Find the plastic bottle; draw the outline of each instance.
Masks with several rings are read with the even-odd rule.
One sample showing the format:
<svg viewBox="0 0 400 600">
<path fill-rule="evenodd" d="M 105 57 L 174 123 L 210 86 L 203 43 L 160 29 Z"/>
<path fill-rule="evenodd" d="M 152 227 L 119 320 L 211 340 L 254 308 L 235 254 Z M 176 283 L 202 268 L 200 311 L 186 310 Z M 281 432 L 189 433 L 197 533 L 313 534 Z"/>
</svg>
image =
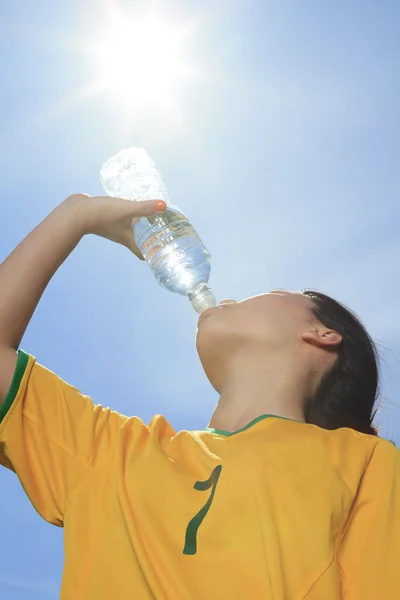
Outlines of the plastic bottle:
<svg viewBox="0 0 400 600">
<path fill-rule="evenodd" d="M 158 283 L 169 291 L 188 296 L 195 311 L 201 313 L 205 310 L 216 306 L 216 300 L 208 285 L 211 267 L 211 257 L 186 215 L 170 203 L 164 182 L 154 163 L 145 150 L 141 148 L 132 147 L 121 151 L 106 162 L 103 166 L 100 174 L 101 182 L 106 193 L 111 196 L 132 200 L 162 199 L 167 203 L 167 210 L 163 213 L 141 218 L 133 227 L 134 240 L 154 274 Z"/>
</svg>

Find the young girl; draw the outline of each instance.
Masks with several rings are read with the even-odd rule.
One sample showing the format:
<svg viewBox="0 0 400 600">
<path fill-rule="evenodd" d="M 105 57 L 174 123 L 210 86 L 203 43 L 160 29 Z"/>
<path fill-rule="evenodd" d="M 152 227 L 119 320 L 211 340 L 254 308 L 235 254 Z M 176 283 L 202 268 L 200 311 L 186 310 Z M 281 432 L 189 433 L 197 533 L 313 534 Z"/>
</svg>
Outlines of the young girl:
<svg viewBox="0 0 400 600">
<path fill-rule="evenodd" d="M 163 416 L 155 415 L 148 426 L 137 416 L 128 417 L 96 404 L 20 349 L 20 342 L 37 305 L 52 276 L 85 234 L 96 234 L 126 246 L 143 259 L 133 241 L 132 226 L 134 220 L 166 208 L 164 203 L 154 201 L 135 203 L 108 197 L 94 198 L 80 194 L 69 197 L 42 222 L 0 266 L 0 463 L 16 473 L 34 507 L 46 521 L 65 528 L 65 561 L 61 600 L 151 599 L 174 600 L 397 600 L 400 596 L 400 463 L 398 450 L 391 443 L 378 437 L 372 423 L 379 378 L 374 344 L 356 316 L 334 300 L 320 293 L 274 291 L 239 302 L 228 300 L 202 314 L 198 321 L 197 350 L 206 374 L 220 397 L 207 428 L 201 431 L 175 431 Z"/>
</svg>

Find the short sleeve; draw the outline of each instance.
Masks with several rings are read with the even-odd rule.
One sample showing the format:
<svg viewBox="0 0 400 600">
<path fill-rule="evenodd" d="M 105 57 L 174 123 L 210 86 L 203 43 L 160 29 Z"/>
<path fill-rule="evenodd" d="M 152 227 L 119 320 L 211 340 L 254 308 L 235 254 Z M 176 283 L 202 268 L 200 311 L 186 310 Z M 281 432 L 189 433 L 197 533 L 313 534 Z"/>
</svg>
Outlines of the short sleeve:
<svg viewBox="0 0 400 600">
<path fill-rule="evenodd" d="M 36 362 L 35 358 L 19 350 L 15 374 L 8 394 L 0 409 L 0 464 L 14 471 L 17 475 L 27 495 L 35 508 L 42 517 L 51 523 L 62 526 L 66 506 L 71 495 L 81 483 L 110 462 L 118 433 L 128 418 L 100 405 L 94 405 L 91 399 L 47 369 Z"/>
<path fill-rule="evenodd" d="M 385 440 L 378 440 L 368 465 L 364 473 L 339 547 L 337 559 L 342 574 L 342 599 L 347 600 L 398 600 L 400 596 L 400 571 L 399 567 L 400 553 L 400 453 L 394 445 Z"/>
</svg>

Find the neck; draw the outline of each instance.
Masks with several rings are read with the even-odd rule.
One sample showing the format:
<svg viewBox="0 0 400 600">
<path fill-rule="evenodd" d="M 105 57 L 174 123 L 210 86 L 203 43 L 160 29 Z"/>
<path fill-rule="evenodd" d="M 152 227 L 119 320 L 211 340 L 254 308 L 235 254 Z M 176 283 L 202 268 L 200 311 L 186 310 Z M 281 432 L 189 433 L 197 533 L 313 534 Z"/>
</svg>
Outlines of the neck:
<svg viewBox="0 0 400 600">
<path fill-rule="evenodd" d="M 266 414 L 270 414 L 304 422 L 304 399 L 307 395 L 307 388 L 304 374 L 305 370 L 299 364 L 298 356 L 295 360 L 288 360 L 288 356 L 283 357 L 275 356 L 269 360 L 264 358 L 258 361 L 247 355 L 244 360 L 236 360 L 225 372 L 224 383 L 220 390 L 221 395 L 208 426 L 212 428 L 229 432 L 235 432 L 249 424 L 253 419 Z"/>
</svg>

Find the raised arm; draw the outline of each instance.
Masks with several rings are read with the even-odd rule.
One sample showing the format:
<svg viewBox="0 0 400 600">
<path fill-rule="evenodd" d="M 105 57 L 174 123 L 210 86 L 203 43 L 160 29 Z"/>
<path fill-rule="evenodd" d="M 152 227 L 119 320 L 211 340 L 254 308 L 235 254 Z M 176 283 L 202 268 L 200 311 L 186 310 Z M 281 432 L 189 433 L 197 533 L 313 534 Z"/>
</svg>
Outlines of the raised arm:
<svg viewBox="0 0 400 600">
<path fill-rule="evenodd" d="M 86 233 L 96 234 L 126 246 L 140 258 L 142 258 L 133 241 L 132 226 L 137 219 L 165 209 L 165 203 L 154 201 L 136 202 L 106 197 L 94 197 L 78 194 L 69 197 L 52 211 L 18 246 L 0 266 L 0 407 L 10 387 L 17 362 L 17 351 L 32 316 L 46 288 L 53 276 Z"/>
<path fill-rule="evenodd" d="M 17 351 L 26 329 L 39 302 L 50 280 L 82 238 L 84 229 L 76 199 L 73 195 L 61 204 L 21 242 L 0 267 L 0 406 L 3 401 L 11 384 L 17 361 Z"/>
</svg>

